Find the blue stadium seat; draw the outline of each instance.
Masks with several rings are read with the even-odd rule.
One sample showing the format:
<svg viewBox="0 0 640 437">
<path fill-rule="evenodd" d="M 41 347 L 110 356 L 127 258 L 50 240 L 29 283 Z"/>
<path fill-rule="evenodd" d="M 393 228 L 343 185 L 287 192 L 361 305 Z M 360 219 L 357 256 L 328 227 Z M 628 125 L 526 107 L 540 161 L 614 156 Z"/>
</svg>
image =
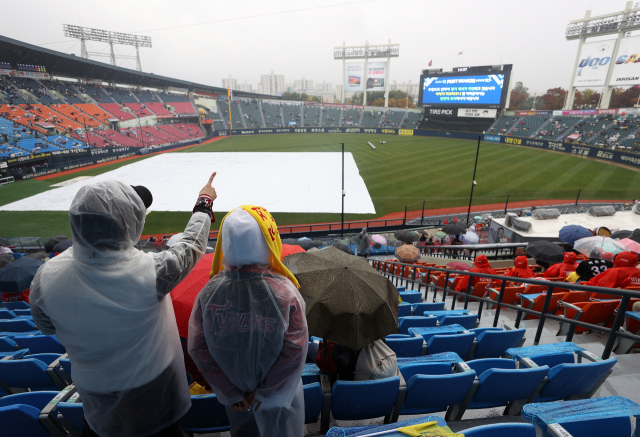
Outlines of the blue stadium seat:
<svg viewBox="0 0 640 437">
<path fill-rule="evenodd" d="M 195 433 L 208 433 L 219 432 L 229 430 L 229 422 L 226 411 L 225 406 L 220 403 L 215 394 L 209 394 L 205 395 L 195 395 L 191 396 L 192 405 L 189 411 L 180 419 L 180 423 L 185 432 L 192 434 Z"/>
<path fill-rule="evenodd" d="M 31 310 L 29 309 L 15 309 L 13 311 L 16 316 L 31 316 Z"/>
<path fill-rule="evenodd" d="M 398 305 L 398 317 L 403 317 L 410 316 L 411 314 L 411 304 L 405 303 Z"/>
<path fill-rule="evenodd" d="M 14 312 L 7 309 L 0 309 L 0 320 L 10 320 L 15 318 L 16 316 L 16 314 Z"/>
<path fill-rule="evenodd" d="M 502 424 L 496 424 L 480 426 L 461 431 L 465 437 L 536 437 L 536 432 L 534 424 L 522 423 L 504 423 Z"/>
<path fill-rule="evenodd" d="M 419 303 L 414 306 L 414 314 L 418 315 L 422 315 L 426 311 L 441 311 L 445 309 L 445 302 L 434 302 L 430 303 L 424 302 L 423 303 Z"/>
<path fill-rule="evenodd" d="M 402 302 L 407 303 L 416 304 L 421 302 L 422 300 L 422 293 L 417 291 L 408 291 L 406 292 L 399 292 L 399 294 L 402 300 Z"/>
<path fill-rule="evenodd" d="M 47 336 L 41 335 L 39 336 L 16 336 L 12 338 L 18 345 L 20 349 L 29 349 L 31 354 L 50 353 L 59 354 L 63 354 L 66 352 L 63 346 L 59 342 L 55 336 Z"/>
<path fill-rule="evenodd" d="M 395 377 L 377 380 L 361 381 L 342 381 L 338 380 L 333 386 L 331 400 L 331 409 L 334 419 L 339 420 L 358 420 L 375 418 L 390 415 L 398 397 L 400 380 L 397 376 Z"/>
<path fill-rule="evenodd" d="M 444 326 L 458 324 L 468 329 L 474 329 L 478 318 L 477 314 L 472 314 L 470 315 L 465 315 L 457 316 L 449 315 L 442 318 L 440 322 L 440 326 Z"/>
<path fill-rule="evenodd" d="M 385 342 L 389 348 L 395 352 L 397 357 L 415 357 L 420 356 L 422 350 L 423 342 L 422 337 L 409 337 L 407 338 L 385 338 Z"/>
<path fill-rule="evenodd" d="M 463 402 L 452 407 L 447 411 L 446 420 L 461 420 L 467 409 L 479 409 L 492 408 L 506 405 L 505 412 L 509 411 L 512 404 L 518 404 L 532 400 L 536 395 L 549 371 L 547 366 L 528 369 L 515 369 L 515 362 L 509 360 L 488 359 L 467 362 L 470 368 L 476 371 L 479 376 Z M 505 366 L 510 368 L 502 368 L 494 367 L 494 364 Z M 511 364 L 506 364 L 508 360 Z"/>
<path fill-rule="evenodd" d="M 534 402 L 545 402 L 564 399 L 569 400 L 582 399 L 591 397 L 593 393 L 610 373 L 617 362 L 617 358 L 608 358 L 610 359 L 586 363 L 562 364 L 553 367 L 548 373 L 548 381 L 542 389 Z"/>
<path fill-rule="evenodd" d="M 0 381 L 8 388 L 3 388 L 9 395 L 14 393 L 6 390 L 9 388 L 28 388 L 32 391 L 58 390 L 64 388 L 57 385 L 47 372 L 47 364 L 37 359 L 27 358 L 17 360 L 6 360 L 0 361 Z"/>
<path fill-rule="evenodd" d="M 531 358 L 531 360 L 540 366 L 547 365 L 550 369 L 558 365 L 563 364 L 571 364 L 575 363 L 574 355 L 571 351 L 566 353 L 562 353 L 550 355 L 535 357 Z"/>
<path fill-rule="evenodd" d="M 36 328 L 34 323 L 28 320 L 22 319 L 16 320 L 0 320 L 0 332 L 23 332 L 34 331 Z"/>
<path fill-rule="evenodd" d="M 429 355 L 446 352 L 454 352 L 464 359 L 468 355 L 475 340 L 475 334 L 471 333 L 462 334 L 440 335 L 431 336 L 427 342 L 427 350 L 426 354 Z"/>
<path fill-rule="evenodd" d="M 18 302 L 2 302 L 2 307 L 9 310 L 24 309 L 30 309 L 30 307 L 29 303 L 21 301 L 16 301 Z"/>
<path fill-rule="evenodd" d="M 399 415 L 411 415 L 422 414 L 440 411 L 445 411 L 448 407 L 462 402 L 471 388 L 476 376 L 476 371 L 457 373 L 452 373 L 451 365 L 447 363 L 427 363 L 403 366 L 400 370 L 406 382 L 406 392 L 402 406 L 400 411 L 395 410 L 391 420 L 393 422 L 397 420 Z"/>
<path fill-rule="evenodd" d="M 0 337 L 0 352 L 12 352 L 19 349 L 16 344 L 12 339 L 5 337 Z"/>
<path fill-rule="evenodd" d="M 40 391 L 38 392 L 27 392 L 10 395 L 0 398 L 0 407 L 5 407 L 19 404 L 31 406 L 41 411 L 59 392 L 57 391 Z"/>
<path fill-rule="evenodd" d="M 526 329 L 520 329 L 504 331 L 498 328 L 497 330 L 491 329 L 479 330 L 477 329 L 471 330 L 476 334 L 477 344 L 473 352 L 473 359 L 492 358 L 498 358 L 505 355 L 507 349 L 512 348 L 519 347 L 523 342 Z"/>
<path fill-rule="evenodd" d="M 3 437 L 50 437 L 50 434 L 44 426 L 39 421 L 40 410 L 31 406 L 19 404 L 0 408 L 0 428 Z"/>
<path fill-rule="evenodd" d="M 323 395 L 320 383 L 317 382 L 312 384 L 303 385 L 305 412 L 305 424 L 309 424 L 317 422 L 321 412 L 323 404 Z"/>
<path fill-rule="evenodd" d="M 79 436 L 82 431 L 84 423 L 84 415 L 82 403 L 68 402 L 61 402 L 57 404 L 57 420 L 67 429 L 74 428 Z"/>
<path fill-rule="evenodd" d="M 564 422 L 561 420 L 558 421 L 565 430 L 569 432 L 572 436 L 589 437 L 614 436 L 631 436 L 631 422 L 629 418 L 619 417 L 614 418 L 583 420 L 572 422 Z"/>
<path fill-rule="evenodd" d="M 399 334 L 408 334 L 408 329 L 414 327 L 435 327 L 437 323 L 437 317 L 432 317 L 428 318 L 415 316 L 410 316 L 406 317 L 398 318 L 399 324 Z"/>
</svg>

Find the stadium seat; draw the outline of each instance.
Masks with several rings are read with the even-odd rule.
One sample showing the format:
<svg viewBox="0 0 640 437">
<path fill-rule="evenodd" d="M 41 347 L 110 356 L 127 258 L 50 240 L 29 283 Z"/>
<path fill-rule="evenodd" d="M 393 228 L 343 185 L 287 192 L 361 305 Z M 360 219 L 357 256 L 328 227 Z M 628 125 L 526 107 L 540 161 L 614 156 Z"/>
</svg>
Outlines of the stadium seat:
<svg viewBox="0 0 640 437">
<path fill-rule="evenodd" d="M 317 383 L 309 384 L 303 386 L 305 411 L 305 424 L 316 423 L 322 410 L 323 402 L 323 396 L 321 384 L 316 382 Z"/>
<path fill-rule="evenodd" d="M 458 324 L 466 328 L 467 329 L 471 329 L 475 328 L 478 318 L 478 314 L 473 314 L 469 315 L 459 315 L 461 316 L 453 315 L 448 315 L 444 317 L 440 320 L 440 326 L 444 326 Z"/>
<path fill-rule="evenodd" d="M 39 421 L 40 410 L 31 406 L 19 404 L 0 408 L 0 427 L 3 437 L 51 437 L 50 433 Z"/>
<path fill-rule="evenodd" d="M 19 309 L 11 311 L 17 316 L 26 316 L 31 317 L 31 310 L 29 309 Z"/>
<path fill-rule="evenodd" d="M 15 332 L 13 333 L 33 331 L 36 330 L 36 326 L 32 321 L 23 319 L 19 319 L 15 320 L 0 320 L 0 332 Z"/>
<path fill-rule="evenodd" d="M 18 301 L 14 302 L 3 302 L 1 303 L 3 308 L 10 310 L 25 309 L 30 309 L 30 307 L 29 303 L 22 301 Z"/>
<path fill-rule="evenodd" d="M 430 303 L 422 302 L 424 303 L 419 303 L 414 306 L 414 314 L 419 315 L 423 315 L 424 312 L 429 311 L 443 311 L 445 308 L 445 302 L 438 302 Z"/>
<path fill-rule="evenodd" d="M 9 395 L 0 398 L 0 408 L 19 404 L 32 406 L 40 411 L 60 392 L 57 391 L 39 391 L 35 392 L 27 392 Z"/>
<path fill-rule="evenodd" d="M 435 335 L 428 339 L 426 354 L 430 355 L 447 352 L 455 352 L 463 359 L 469 354 L 475 339 L 475 333 L 462 333 L 464 334 L 442 335 Z"/>
<path fill-rule="evenodd" d="M 0 320 L 10 320 L 15 318 L 16 316 L 16 314 L 14 312 L 7 309 L 0 309 Z"/>
<path fill-rule="evenodd" d="M 614 316 L 614 312 L 619 305 L 619 300 L 610 300 L 606 301 L 580 302 L 572 304 L 564 303 L 564 318 L 576 320 L 587 323 L 597 325 L 604 325 Z M 561 321 L 558 336 L 567 335 L 570 328 L 570 324 L 566 322 Z M 574 331 L 577 333 L 589 331 L 587 328 L 577 326 Z"/>
<path fill-rule="evenodd" d="M 564 353 L 553 354 L 542 356 L 532 357 L 531 360 L 539 366 L 547 366 L 551 369 L 558 365 L 563 364 L 571 364 L 575 363 L 574 353 L 568 352 Z M 519 365 L 523 366 L 523 362 Z"/>
<path fill-rule="evenodd" d="M 399 326 L 399 334 L 408 334 L 408 329 L 415 327 L 435 327 L 437 323 L 437 318 L 433 317 L 425 318 L 427 317 L 410 316 L 406 317 L 398 318 Z"/>
<path fill-rule="evenodd" d="M 527 308 L 531 310 L 541 312 L 543 308 L 546 297 L 546 292 L 539 294 L 524 294 L 520 296 L 521 300 L 521 305 L 523 308 Z M 550 300 L 548 309 L 548 313 L 553 313 L 557 310 L 558 302 L 561 300 L 565 293 L 553 293 Z M 527 314 L 524 318 L 525 320 L 530 319 L 537 319 L 540 317 L 536 315 Z"/>
<path fill-rule="evenodd" d="M 191 398 L 192 405 L 188 412 L 180 419 L 180 423 L 184 430 L 191 435 L 197 433 L 209 433 L 225 431 L 229 430 L 229 422 L 226 411 L 225 406 L 220 403 L 215 394 L 208 394 L 204 395 L 192 395 Z"/>
<path fill-rule="evenodd" d="M 0 360 L 0 387 L 9 394 L 13 394 L 12 388 L 30 389 L 32 391 L 37 391 L 56 390 L 64 388 L 65 384 L 56 384 L 47 371 L 48 364 L 40 360 L 26 357 L 19 360 Z"/>
<path fill-rule="evenodd" d="M 420 356 L 422 350 L 423 342 L 422 337 L 393 338 L 388 338 L 388 336 L 385 340 L 386 345 L 395 352 L 397 357 L 415 357 Z"/>
<path fill-rule="evenodd" d="M 410 304 L 403 303 L 398 305 L 398 317 L 406 317 L 411 315 L 411 304 Z"/>
<path fill-rule="evenodd" d="M 31 354 L 51 353 L 54 354 L 63 354 L 66 352 L 63 346 L 59 342 L 55 336 L 49 336 L 41 335 L 39 336 L 14 336 L 13 339 L 17 344 L 20 349 L 29 349 Z"/>
<path fill-rule="evenodd" d="M 472 356 L 474 360 L 486 358 L 499 358 L 505 355 L 507 349 L 521 346 L 524 342 L 524 336 L 527 329 L 505 330 L 499 328 L 495 329 L 478 328 L 471 330 L 476 336 L 476 344 L 472 351 Z"/>
<path fill-rule="evenodd" d="M 0 352 L 12 352 L 19 349 L 16 344 L 14 340 L 6 337 L 0 337 Z"/>
<path fill-rule="evenodd" d="M 505 287 L 503 296 L 502 303 L 509 304 L 513 305 L 518 303 L 520 299 L 519 295 L 524 294 L 525 290 L 525 286 L 515 286 L 511 287 Z M 501 290 L 497 290 L 494 288 L 489 288 L 490 296 L 492 300 L 497 300 Z"/>
<path fill-rule="evenodd" d="M 399 293 L 403 303 L 404 302 L 414 304 L 420 303 L 422 300 L 422 292 L 412 291 L 401 292 Z"/>
<path fill-rule="evenodd" d="M 546 366 L 529 369 L 516 369 L 514 361 L 508 360 L 486 359 L 467 362 L 467 365 L 479 375 L 463 402 L 452 407 L 447 412 L 445 420 L 461 420 L 467 409 L 479 409 L 492 408 L 500 406 L 506 406 L 505 413 L 512 404 L 520 401 L 525 403 L 536 395 L 550 369 Z M 506 364 L 507 360 L 512 364 Z M 501 364 L 502 368 L 496 366 Z"/>
<path fill-rule="evenodd" d="M 395 377 L 377 380 L 361 381 L 336 381 L 332 388 L 331 405 L 331 411 L 335 420 L 355 420 L 370 419 L 385 416 L 390 416 L 394 406 L 398 397 L 400 380 L 396 375 Z"/>
<path fill-rule="evenodd" d="M 522 423 L 504 423 L 500 424 L 495 424 L 480 426 L 463 430 L 461 432 L 466 437 L 536 437 L 536 430 L 534 424 Z"/>
</svg>

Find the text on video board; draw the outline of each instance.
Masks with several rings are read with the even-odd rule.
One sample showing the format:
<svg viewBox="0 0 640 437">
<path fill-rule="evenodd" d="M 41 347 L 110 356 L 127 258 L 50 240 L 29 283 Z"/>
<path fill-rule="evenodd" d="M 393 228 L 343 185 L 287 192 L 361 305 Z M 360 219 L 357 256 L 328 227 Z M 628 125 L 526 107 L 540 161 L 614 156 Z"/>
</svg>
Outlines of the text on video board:
<svg viewBox="0 0 640 437">
<path fill-rule="evenodd" d="M 497 75 L 464 76 L 444 77 L 425 77 L 423 85 L 423 104 L 454 104 L 458 103 L 490 105 L 493 104 L 500 104 L 504 81 L 504 74 Z"/>
</svg>

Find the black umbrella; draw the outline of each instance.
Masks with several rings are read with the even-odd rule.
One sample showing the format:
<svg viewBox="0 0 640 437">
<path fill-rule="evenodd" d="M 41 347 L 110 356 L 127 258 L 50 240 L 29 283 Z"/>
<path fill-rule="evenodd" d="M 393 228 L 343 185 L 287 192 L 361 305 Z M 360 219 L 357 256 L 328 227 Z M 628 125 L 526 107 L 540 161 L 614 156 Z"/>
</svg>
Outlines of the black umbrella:
<svg viewBox="0 0 640 437">
<path fill-rule="evenodd" d="M 442 228 L 442 232 L 445 232 L 446 234 L 453 235 L 462 235 L 466 233 L 467 229 L 459 225 L 455 224 L 448 224 Z"/>
<path fill-rule="evenodd" d="M 412 243 L 416 241 L 416 238 L 414 234 L 409 231 L 404 230 L 400 230 L 395 233 L 394 236 L 396 239 L 402 242 L 411 244 Z"/>
<path fill-rule="evenodd" d="M 5 238 L 0 238 L 0 246 L 9 246 L 9 243 L 7 239 Z"/>
<path fill-rule="evenodd" d="M 0 292 L 20 293 L 30 288 L 30 284 L 38 269 L 44 262 L 43 261 L 25 257 L 21 257 L 21 258 L 5 266 L 0 272 Z"/>
<path fill-rule="evenodd" d="M 632 232 L 633 231 L 625 230 L 614 231 L 610 236 L 610 238 L 617 239 L 621 239 L 628 238 L 631 236 Z"/>
<path fill-rule="evenodd" d="M 54 247 L 60 242 L 68 239 L 69 238 L 64 235 L 59 235 L 53 237 L 45 243 L 44 248 L 46 252 L 52 252 L 54 251 Z"/>
<path fill-rule="evenodd" d="M 48 259 L 49 257 L 49 253 L 40 251 L 41 252 L 35 252 L 28 255 L 26 256 L 29 258 L 40 260 Z"/>
<path fill-rule="evenodd" d="M 330 245 L 341 251 L 351 255 L 352 254 L 348 246 L 345 245 L 339 242 L 334 242 L 334 243 Z"/>
<path fill-rule="evenodd" d="M 4 253 L 6 254 L 0 254 L 0 269 L 1 269 L 6 265 L 10 263 L 14 260 L 13 255 L 8 253 Z"/>
<path fill-rule="evenodd" d="M 635 229 L 632 233 L 628 238 L 636 242 L 640 243 L 640 229 Z"/>
<path fill-rule="evenodd" d="M 427 231 L 423 230 L 420 230 L 416 231 L 423 235 L 427 237 L 429 237 L 429 233 Z"/>
<path fill-rule="evenodd" d="M 63 252 L 72 246 L 72 240 L 67 239 L 60 242 L 54 246 L 53 251 L 53 252 L 57 253 L 61 253 Z"/>
<path fill-rule="evenodd" d="M 526 251 L 531 257 L 539 261 L 550 263 L 559 263 L 563 261 L 564 257 L 564 252 L 563 248 L 556 244 L 545 240 L 541 240 L 528 243 Z"/>
</svg>

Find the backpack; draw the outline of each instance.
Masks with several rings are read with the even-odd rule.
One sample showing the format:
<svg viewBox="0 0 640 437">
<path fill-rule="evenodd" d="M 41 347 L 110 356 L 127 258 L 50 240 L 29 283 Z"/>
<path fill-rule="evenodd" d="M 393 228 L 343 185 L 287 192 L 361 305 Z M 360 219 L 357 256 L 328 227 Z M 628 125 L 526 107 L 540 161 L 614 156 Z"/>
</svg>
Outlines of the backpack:
<svg viewBox="0 0 640 437">
<path fill-rule="evenodd" d="M 361 350 L 356 364 L 355 381 L 382 379 L 392 377 L 397 375 L 397 358 L 395 352 L 388 347 L 382 340 L 378 340 L 366 346 Z"/>
</svg>

